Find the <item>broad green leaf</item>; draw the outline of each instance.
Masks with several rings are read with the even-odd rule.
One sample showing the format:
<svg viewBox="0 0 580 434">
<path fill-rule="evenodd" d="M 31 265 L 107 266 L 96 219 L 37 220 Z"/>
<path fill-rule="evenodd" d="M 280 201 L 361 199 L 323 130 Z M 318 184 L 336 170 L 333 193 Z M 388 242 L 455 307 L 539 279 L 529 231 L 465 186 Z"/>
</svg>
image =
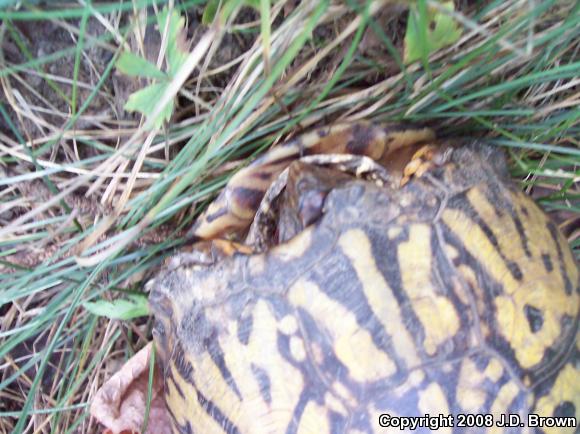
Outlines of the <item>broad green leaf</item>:
<svg viewBox="0 0 580 434">
<path fill-rule="evenodd" d="M 165 55 L 167 62 L 167 71 L 169 76 L 173 76 L 179 69 L 185 61 L 189 53 L 189 48 L 186 41 L 185 20 L 177 11 L 173 10 L 169 14 L 167 6 L 157 16 L 159 31 L 162 36 L 165 35 L 166 24 L 168 25 L 166 54 Z"/>
<path fill-rule="evenodd" d="M 443 47 L 451 45 L 457 41 L 462 33 L 462 29 L 456 21 L 450 16 L 444 13 L 431 9 L 427 10 L 427 17 L 422 16 L 418 8 L 417 4 L 411 4 L 405 38 L 404 61 L 408 64 L 422 58 L 427 58 L 429 54 Z M 446 1 L 441 4 L 452 12 L 454 9 L 453 1 Z M 425 39 L 422 35 L 426 35 Z"/>
<path fill-rule="evenodd" d="M 146 60 L 131 53 L 123 53 L 116 64 L 120 71 L 128 75 L 153 78 L 159 81 L 131 94 L 124 107 L 128 111 L 137 111 L 149 118 L 157 106 L 160 99 L 167 89 L 174 74 L 180 69 L 187 58 L 189 51 L 185 30 L 185 19 L 176 11 L 165 8 L 157 15 L 158 28 L 162 36 L 166 37 L 166 48 L 165 57 L 167 68 L 166 72 L 160 71 L 157 67 Z M 164 121 L 169 121 L 174 107 L 174 101 L 167 103 L 158 117 L 153 120 L 153 127 L 160 127 Z"/>
<path fill-rule="evenodd" d="M 115 65 L 119 71 L 129 76 L 159 79 L 166 79 L 167 77 L 165 73 L 161 71 L 153 64 L 144 58 L 133 53 L 124 51 L 120 56 Z"/>
<path fill-rule="evenodd" d="M 147 298 L 145 295 L 139 295 L 134 294 L 126 296 L 128 298 L 122 298 L 111 301 L 105 300 L 100 300 L 93 302 L 84 302 L 83 305 L 88 311 L 98 316 L 103 316 L 111 319 L 130 320 L 139 317 L 149 315 L 149 310 Z"/>
<path fill-rule="evenodd" d="M 149 118 L 152 114 L 162 96 L 167 89 L 168 83 L 163 82 L 152 84 L 130 95 L 128 100 L 124 107 L 128 111 L 137 111 Z M 158 117 L 154 122 L 154 127 L 160 127 L 164 121 L 169 121 L 172 114 L 174 104 L 171 100 L 164 108 Z"/>
</svg>

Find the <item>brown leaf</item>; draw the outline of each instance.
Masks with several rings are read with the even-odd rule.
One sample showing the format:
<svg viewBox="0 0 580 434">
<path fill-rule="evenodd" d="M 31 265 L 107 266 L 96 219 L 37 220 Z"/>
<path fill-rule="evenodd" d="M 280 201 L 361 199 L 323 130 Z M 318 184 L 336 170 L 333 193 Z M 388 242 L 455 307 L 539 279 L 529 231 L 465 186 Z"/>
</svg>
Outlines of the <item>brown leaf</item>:
<svg viewBox="0 0 580 434">
<path fill-rule="evenodd" d="M 91 405 L 90 413 L 98 421 L 107 428 L 103 433 L 116 434 L 140 433 L 146 408 L 150 357 L 153 343 L 149 343 L 133 357 L 99 389 Z M 156 365 L 154 372 L 151 407 L 149 414 L 148 425 L 146 433 L 171 434 L 169 414 L 166 409 L 163 394 L 163 379 Z"/>
</svg>

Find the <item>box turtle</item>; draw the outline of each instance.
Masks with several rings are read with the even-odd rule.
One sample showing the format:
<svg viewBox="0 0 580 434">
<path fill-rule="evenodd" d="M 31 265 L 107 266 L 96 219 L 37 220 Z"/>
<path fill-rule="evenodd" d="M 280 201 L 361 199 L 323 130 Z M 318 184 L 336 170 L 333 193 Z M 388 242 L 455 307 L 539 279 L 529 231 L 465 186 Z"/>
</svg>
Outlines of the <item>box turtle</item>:
<svg viewBox="0 0 580 434">
<path fill-rule="evenodd" d="M 165 399 L 177 433 L 378 433 L 408 427 L 424 432 L 438 427 L 444 432 L 573 432 L 580 409 L 579 273 L 577 263 L 556 225 L 510 181 L 503 155 L 495 148 L 475 143 L 460 145 L 438 144 L 429 129 L 405 126 L 378 126 L 362 123 L 324 128 L 274 148 L 237 174 L 192 229 L 197 239 L 191 250 L 176 256 L 152 283 L 151 306 L 156 318 L 154 336 L 165 383 Z"/>
</svg>

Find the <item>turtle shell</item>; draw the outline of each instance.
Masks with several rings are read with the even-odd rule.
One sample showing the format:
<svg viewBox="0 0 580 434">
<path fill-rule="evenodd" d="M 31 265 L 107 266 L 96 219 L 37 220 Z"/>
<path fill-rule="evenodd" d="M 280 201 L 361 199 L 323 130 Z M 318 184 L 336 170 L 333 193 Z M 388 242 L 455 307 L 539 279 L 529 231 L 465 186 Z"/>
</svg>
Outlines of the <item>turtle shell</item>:
<svg viewBox="0 0 580 434">
<path fill-rule="evenodd" d="M 204 242 L 204 261 L 184 261 L 161 273 L 152 286 L 151 305 L 156 318 L 155 338 L 165 379 L 166 402 L 177 432 L 228 433 L 385 433 L 379 422 L 386 417 L 436 415 L 451 416 L 451 426 L 440 428 L 444 432 L 464 432 L 459 414 L 490 415 L 479 422 L 493 425 L 467 428 L 476 432 L 533 432 L 527 416 L 560 417 L 569 422 L 580 414 L 579 274 L 570 249 L 554 223 L 509 180 L 501 152 L 486 146 L 471 145 L 435 153 L 430 164 L 402 186 L 383 181 L 382 176 L 362 177 L 332 165 L 293 163 L 284 182 L 267 195 L 262 220 L 280 227 L 274 231 L 258 230 L 264 240 L 261 249 L 239 248 L 229 241 Z M 523 426 L 498 427 L 509 414 L 520 416 Z M 574 426 L 556 432 L 575 432 Z"/>
</svg>

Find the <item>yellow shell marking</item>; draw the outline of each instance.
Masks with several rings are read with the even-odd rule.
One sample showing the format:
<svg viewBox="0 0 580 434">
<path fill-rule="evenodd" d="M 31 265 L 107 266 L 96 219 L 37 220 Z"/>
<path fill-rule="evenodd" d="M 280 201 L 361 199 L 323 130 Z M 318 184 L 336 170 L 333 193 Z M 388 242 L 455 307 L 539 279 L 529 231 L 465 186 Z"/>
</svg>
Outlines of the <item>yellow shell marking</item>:
<svg viewBox="0 0 580 434">
<path fill-rule="evenodd" d="M 351 261 L 361 285 L 366 298 L 371 309 L 391 338 L 396 353 L 405 360 L 408 369 L 418 366 L 420 362 L 414 341 L 407 329 L 401 326 L 403 320 L 398 302 L 388 284 L 378 269 L 376 262 L 372 254 L 370 241 L 363 230 L 354 229 L 347 232 L 341 236 L 338 243 L 342 251 Z"/>
<path fill-rule="evenodd" d="M 276 246 L 272 251 L 273 254 L 282 261 L 290 261 L 298 258 L 302 256 L 311 244 L 312 230 L 306 229 L 297 236 L 291 239 L 287 242 Z"/>
<path fill-rule="evenodd" d="M 409 226 L 409 239 L 399 245 L 398 254 L 401 273 L 402 284 L 424 329 L 425 336 L 423 344 L 427 354 L 434 355 L 439 345 L 455 335 L 459 329 L 460 323 L 459 318 L 454 306 L 448 298 L 442 295 L 437 295 L 431 279 L 431 262 L 430 229 L 429 225 L 415 224 Z"/>
<path fill-rule="evenodd" d="M 430 383 L 425 389 L 419 392 L 419 398 L 418 407 L 421 413 L 424 414 L 436 415 L 441 414 L 446 415 L 450 414 L 448 402 L 444 392 L 439 384 L 435 383 Z M 439 432 L 447 434 L 451 434 L 452 430 L 452 427 L 440 427 L 438 431 Z"/>
<path fill-rule="evenodd" d="M 516 397 L 520 391 L 519 387 L 517 386 L 515 382 L 511 381 L 502 386 L 498 392 L 496 398 L 492 404 L 491 408 L 491 412 L 496 420 L 500 417 L 501 414 L 508 414 L 508 410 L 511 404 Z M 504 431 L 500 428 L 495 426 L 489 429 L 490 433 L 500 433 Z"/>
<path fill-rule="evenodd" d="M 548 395 L 544 396 L 539 399 L 533 412 L 541 416 L 552 416 L 556 407 L 563 402 L 568 401 L 574 404 L 576 411 L 576 419 L 580 418 L 580 370 L 574 367 L 572 363 L 568 363 L 559 373 L 557 378 Z M 554 432 L 558 432 L 554 427 L 552 430 L 546 429 L 546 433 Z M 569 432 L 575 432 L 572 427 Z"/>
<path fill-rule="evenodd" d="M 561 334 L 561 311 L 574 316 L 576 309 L 574 304 L 570 304 L 562 290 L 547 296 L 550 292 L 550 282 L 542 281 L 536 281 L 520 288 L 512 297 L 506 296 L 498 296 L 493 300 L 497 311 L 497 317 L 502 335 L 510 342 L 522 367 L 529 368 L 541 362 L 546 349 L 554 344 Z M 541 309 L 544 314 L 544 323 L 541 329 L 535 333 L 531 333 L 523 307 L 525 305 L 532 305 Z"/>
<path fill-rule="evenodd" d="M 304 410 L 297 430 L 297 434 L 305 434 L 326 433 L 330 433 L 329 418 L 324 416 L 327 412 L 326 408 L 317 404 L 313 401 L 309 401 Z"/>
<path fill-rule="evenodd" d="M 577 316 L 579 303 L 578 294 L 574 291 L 568 296 L 564 290 L 564 278 L 559 269 L 556 257 L 553 271 L 548 276 L 541 264 L 540 247 L 550 252 L 557 251 L 552 238 L 546 227 L 548 221 L 545 217 L 530 200 L 518 194 L 515 204 L 521 203 L 525 204 L 529 217 L 518 213 L 524 227 L 533 228 L 534 243 L 529 243 L 530 256 L 528 257 L 520 245 L 518 234 L 512 218 L 506 213 L 501 217 L 496 215 L 492 206 L 480 190 L 474 188 L 468 192 L 468 197 L 483 220 L 494 234 L 499 244 L 499 248 L 493 245 L 483 230 L 462 211 L 447 208 L 442 215 L 443 220 L 460 239 L 470 254 L 474 256 L 490 275 L 503 286 L 505 293 L 495 297 L 494 305 L 499 325 L 498 329 L 514 349 L 517 360 L 523 368 L 530 368 L 541 362 L 546 350 L 556 342 L 562 333 L 561 322 L 564 315 Z M 543 316 L 543 324 L 540 330 L 532 333 L 523 306 L 531 306 L 541 311 Z M 521 269 L 521 280 L 516 279 L 506 264 L 511 260 Z M 484 298 L 480 287 L 475 286 L 480 313 Z M 574 265 L 568 269 L 571 274 L 572 281 L 575 285 L 578 279 L 576 268 Z M 561 246 L 566 256 L 571 255 L 566 246 Z"/>
<path fill-rule="evenodd" d="M 481 384 L 485 379 L 485 375 L 480 371 L 472 360 L 466 357 L 461 364 L 459 375 L 459 379 L 456 387 L 456 393 L 457 401 L 463 411 L 470 413 L 477 413 L 484 403 L 487 397 L 487 393 Z"/>
<path fill-rule="evenodd" d="M 187 419 L 190 414 L 200 414 L 200 425 L 213 422 L 213 420 L 209 421 L 204 420 L 205 418 L 203 409 L 199 405 L 198 400 L 192 401 L 184 399 L 179 394 L 178 389 L 183 392 L 185 396 L 196 396 L 197 393 L 193 385 L 186 381 L 186 379 L 180 375 L 172 361 L 168 369 L 174 374 L 172 376 L 167 378 L 165 385 L 165 397 L 166 401 L 171 408 L 176 418 L 176 422 L 182 425 L 186 423 Z"/>
<path fill-rule="evenodd" d="M 502 365 L 496 358 L 492 358 L 485 369 L 484 373 L 488 378 L 494 382 L 500 381 L 499 380 L 504 373 L 504 369 Z"/>
<path fill-rule="evenodd" d="M 350 376 L 355 380 L 361 382 L 372 381 L 382 377 L 392 376 L 396 371 L 395 365 L 385 352 L 376 347 L 368 330 L 360 327 L 353 313 L 326 295 L 313 283 L 300 278 L 295 284 L 290 287 L 288 295 L 289 299 L 294 306 L 301 307 L 318 320 L 333 345 L 336 357 L 349 369 Z"/>
<path fill-rule="evenodd" d="M 393 389 L 392 395 L 399 398 L 407 393 L 412 389 L 418 387 L 425 377 L 425 373 L 419 369 L 415 369 L 410 372 L 408 377 L 406 381 L 402 384 Z"/>
<path fill-rule="evenodd" d="M 204 352 L 195 359 L 187 358 L 194 367 L 193 374 L 197 389 L 208 399 L 219 404 L 220 408 L 227 411 L 226 415 L 243 432 L 262 434 L 284 431 L 290 422 L 304 386 L 300 372 L 281 356 L 277 349 L 277 326 L 275 318 L 266 302 L 259 300 L 253 309 L 254 328 L 260 332 L 251 334 L 247 345 L 242 345 L 236 337 L 237 325 L 235 321 L 230 322 L 228 333 L 220 334 L 218 338 L 220 346 L 228 349 L 224 353 L 225 363 L 235 381 L 241 395 L 241 400 L 223 379 L 215 363 L 211 358 L 208 352 Z M 183 400 L 174 390 L 169 382 L 168 402 L 179 423 L 189 420 L 196 420 L 196 429 L 202 432 L 221 432 L 214 419 L 200 406 L 195 398 Z M 260 386 L 252 372 L 251 363 L 256 364 L 267 373 L 271 384 L 271 403 L 264 402 L 260 391 Z M 195 389 L 179 376 L 175 375 L 179 380 L 179 386 L 189 398 L 197 396 Z"/>
</svg>

